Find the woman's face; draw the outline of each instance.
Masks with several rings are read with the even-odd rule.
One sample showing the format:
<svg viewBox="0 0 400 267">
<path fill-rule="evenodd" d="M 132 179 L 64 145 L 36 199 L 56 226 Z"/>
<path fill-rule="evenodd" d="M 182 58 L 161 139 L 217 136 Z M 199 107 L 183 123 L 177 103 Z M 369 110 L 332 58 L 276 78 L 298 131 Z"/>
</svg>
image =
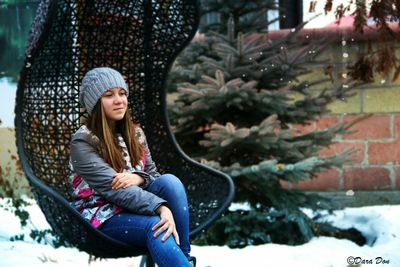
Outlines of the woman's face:
<svg viewBox="0 0 400 267">
<path fill-rule="evenodd" d="M 127 109 L 127 96 L 124 90 L 120 88 L 111 88 L 104 93 L 101 98 L 101 103 L 108 121 L 117 121 L 123 119 Z"/>
</svg>

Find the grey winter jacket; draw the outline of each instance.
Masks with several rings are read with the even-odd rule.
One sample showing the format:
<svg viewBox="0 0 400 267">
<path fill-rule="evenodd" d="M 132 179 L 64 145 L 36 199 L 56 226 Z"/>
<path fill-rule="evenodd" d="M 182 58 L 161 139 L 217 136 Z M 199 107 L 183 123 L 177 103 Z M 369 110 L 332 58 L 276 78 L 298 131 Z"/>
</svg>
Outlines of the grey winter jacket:
<svg viewBox="0 0 400 267">
<path fill-rule="evenodd" d="M 155 179 L 160 176 L 150 154 L 144 134 L 143 130 L 137 127 L 136 132 L 140 142 L 145 146 L 145 165 L 143 170 L 138 170 L 132 169 L 131 173 L 136 173 L 144 178 L 145 182 L 143 186 L 132 186 L 115 190 L 111 186 L 113 176 L 116 172 L 101 156 L 99 148 L 99 141 L 98 137 L 91 133 L 87 126 L 82 126 L 73 136 L 71 142 L 71 149 L 70 153 L 72 169 L 76 174 L 80 175 L 83 179 L 95 193 L 99 195 L 108 201 L 126 210 L 139 214 L 153 215 L 158 207 L 166 201 L 152 193 L 145 190 Z"/>
</svg>

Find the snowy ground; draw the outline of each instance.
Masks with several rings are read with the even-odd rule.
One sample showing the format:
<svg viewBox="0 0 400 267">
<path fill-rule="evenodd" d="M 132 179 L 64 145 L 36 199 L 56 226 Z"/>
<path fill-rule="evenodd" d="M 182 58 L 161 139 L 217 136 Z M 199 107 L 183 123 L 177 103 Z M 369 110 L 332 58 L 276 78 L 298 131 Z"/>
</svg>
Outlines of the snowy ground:
<svg viewBox="0 0 400 267">
<path fill-rule="evenodd" d="M 361 247 L 349 241 L 326 237 L 315 238 L 308 243 L 300 246 L 289 246 L 273 244 L 247 247 L 243 249 L 230 249 L 226 247 L 217 247 L 209 246 L 205 247 L 193 246 L 192 252 L 198 259 L 198 267 L 238 267 L 247 266 L 280 267 L 347 267 L 351 263 L 362 263 L 357 266 L 381 266 L 400 267 L 400 205 L 398 206 L 377 206 L 357 208 L 348 208 L 335 212 L 333 216 L 327 218 L 337 226 L 345 228 L 354 227 L 361 231 L 368 239 L 371 246 L 366 245 Z M 89 262 L 88 254 L 69 248 L 63 248 L 55 249 L 48 245 L 40 245 L 29 240 L 10 242 L 9 237 L 24 233 L 29 236 L 30 229 L 21 229 L 18 218 L 7 208 L 4 200 L 0 199 L 0 224 L 0 267 L 10 267 L 61 266 L 70 267 L 91 266 L 95 267 L 106 266 L 131 267 L 139 266 L 140 258 L 105 259 Z M 49 227 L 40 210 L 35 204 L 28 208 L 32 221 L 31 228 L 44 229 Z"/>
</svg>

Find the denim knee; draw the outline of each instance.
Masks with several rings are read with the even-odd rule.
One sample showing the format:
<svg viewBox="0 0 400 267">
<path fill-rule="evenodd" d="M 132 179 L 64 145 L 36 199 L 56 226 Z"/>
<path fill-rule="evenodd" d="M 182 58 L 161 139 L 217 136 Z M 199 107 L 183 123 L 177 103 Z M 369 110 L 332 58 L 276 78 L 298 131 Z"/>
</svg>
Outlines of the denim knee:
<svg viewBox="0 0 400 267">
<path fill-rule="evenodd" d="M 171 174 L 163 174 L 158 178 L 159 182 L 161 182 L 163 187 L 168 190 L 171 191 L 171 190 L 177 192 L 175 193 L 179 193 L 181 191 L 185 192 L 185 189 L 183 184 L 175 175 Z"/>
<path fill-rule="evenodd" d="M 153 215 L 155 216 L 149 216 L 149 222 L 147 223 L 146 232 L 149 233 L 153 233 L 153 232 L 152 228 L 160 221 L 160 217 L 157 215 Z"/>
</svg>

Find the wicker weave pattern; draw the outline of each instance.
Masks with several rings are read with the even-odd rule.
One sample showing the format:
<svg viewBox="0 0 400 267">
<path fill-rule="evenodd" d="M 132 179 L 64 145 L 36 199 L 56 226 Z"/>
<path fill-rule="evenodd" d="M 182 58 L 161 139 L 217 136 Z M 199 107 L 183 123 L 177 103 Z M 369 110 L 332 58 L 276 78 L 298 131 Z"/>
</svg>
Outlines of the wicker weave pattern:
<svg viewBox="0 0 400 267">
<path fill-rule="evenodd" d="M 168 71 L 174 59 L 194 35 L 198 25 L 198 9 L 196 0 L 178 0 L 100 1 L 45 0 L 40 5 L 30 34 L 25 63 L 18 86 L 16 113 L 16 126 L 18 149 L 23 167 L 35 190 L 35 194 L 46 216 L 53 228 L 73 243 L 86 250 L 92 245 L 86 245 L 99 233 L 74 218 L 73 212 L 67 211 L 55 196 L 50 196 L 45 192 L 54 190 L 55 195 L 60 194 L 64 199 L 69 200 L 71 187 L 68 183 L 69 142 L 72 135 L 80 125 L 80 118 L 85 115 L 81 109 L 78 101 L 79 85 L 84 74 L 93 67 L 108 66 L 119 70 L 126 78 L 130 90 L 129 103 L 134 118 L 145 130 L 152 155 L 161 172 L 170 172 L 181 178 L 186 187 L 190 205 L 191 235 L 197 234 L 208 225 L 227 208 L 233 196 L 233 184 L 227 176 L 193 162 L 181 152 L 170 130 L 166 113 L 165 92 L 165 82 Z M 91 249 L 93 254 L 105 255 L 101 248 Z M 45 191 L 41 186 L 50 187 Z"/>
</svg>

